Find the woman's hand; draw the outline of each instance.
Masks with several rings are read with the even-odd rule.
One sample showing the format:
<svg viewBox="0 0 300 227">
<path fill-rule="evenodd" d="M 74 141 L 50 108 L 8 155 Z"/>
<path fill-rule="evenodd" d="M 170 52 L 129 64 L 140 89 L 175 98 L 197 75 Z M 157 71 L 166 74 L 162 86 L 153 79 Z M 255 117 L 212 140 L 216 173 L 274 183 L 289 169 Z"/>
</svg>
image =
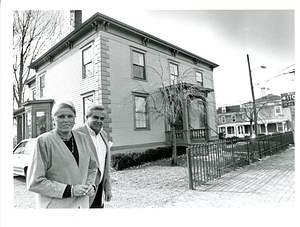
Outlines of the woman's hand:
<svg viewBox="0 0 300 227">
<path fill-rule="evenodd" d="M 73 188 L 73 195 L 76 196 L 85 196 L 87 193 L 87 191 L 89 187 L 88 185 L 84 185 L 76 184 L 78 185 L 74 185 Z"/>
</svg>

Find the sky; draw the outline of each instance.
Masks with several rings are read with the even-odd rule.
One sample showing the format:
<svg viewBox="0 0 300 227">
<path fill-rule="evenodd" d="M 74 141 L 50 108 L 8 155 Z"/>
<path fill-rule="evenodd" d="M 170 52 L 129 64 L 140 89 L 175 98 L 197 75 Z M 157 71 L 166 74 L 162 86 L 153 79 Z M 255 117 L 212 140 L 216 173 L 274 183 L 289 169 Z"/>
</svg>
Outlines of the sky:
<svg viewBox="0 0 300 227">
<path fill-rule="evenodd" d="M 151 0 L 112 0 L 108 1 L 100 0 L 71 0 L 64 1 L 54 0 L 42 3 L 32 0 L 2 0 L 1 4 L 2 8 L 1 15 L 7 21 L 5 14 L 14 9 L 33 9 L 62 10 L 79 9 L 83 10 L 83 20 L 87 19 L 97 12 L 101 13 L 141 30 L 175 45 L 219 65 L 214 71 L 214 87 L 217 107 L 224 105 L 235 105 L 252 100 L 247 59 L 247 53 L 249 56 L 256 98 L 261 97 L 260 86 L 270 87 L 269 93 L 280 95 L 286 92 L 295 91 L 295 74 L 287 74 L 277 77 L 283 69 L 295 65 L 295 10 L 299 4 L 297 0 L 272 0 L 272 5 L 266 0 L 237 1 L 233 0 Z M 8 29 L 12 29 L 9 23 L 3 23 Z M 266 66 L 265 70 L 257 66 Z"/>
<path fill-rule="evenodd" d="M 217 107 L 224 105 L 237 105 L 252 99 L 247 57 L 248 54 L 251 68 L 255 94 L 256 99 L 261 97 L 260 87 L 264 86 L 270 89 L 269 92 L 278 95 L 282 93 L 294 91 L 295 87 L 294 74 L 287 74 L 280 76 L 282 70 L 295 64 L 295 19 L 294 10 L 245 10 L 153 10 L 141 10 L 121 11 L 108 8 L 104 8 L 99 10 L 83 10 L 83 20 L 85 20 L 97 12 L 101 13 L 162 39 L 219 65 L 214 71 L 214 84 Z M 265 70 L 258 66 L 266 66 Z"/>
</svg>

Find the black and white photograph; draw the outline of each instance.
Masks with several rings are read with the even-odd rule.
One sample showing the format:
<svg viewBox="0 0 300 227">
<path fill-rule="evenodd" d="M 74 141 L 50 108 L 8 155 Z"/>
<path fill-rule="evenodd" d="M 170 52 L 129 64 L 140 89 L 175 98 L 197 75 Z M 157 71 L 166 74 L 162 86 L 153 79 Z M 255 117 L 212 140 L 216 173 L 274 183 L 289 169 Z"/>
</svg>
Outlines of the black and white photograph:
<svg viewBox="0 0 300 227">
<path fill-rule="evenodd" d="M 296 188 L 295 117 L 296 69 L 297 6 L 296 1 L 234 1 L 168 1 L 105 1 L 101 0 L 40 2 L 12 0 L 1 2 L 1 101 L 1 160 L 1 226 L 68 226 L 107 224 L 114 226 L 190 225 L 204 224 L 212 226 L 228 223 L 238 226 L 295 226 L 297 218 Z"/>
</svg>

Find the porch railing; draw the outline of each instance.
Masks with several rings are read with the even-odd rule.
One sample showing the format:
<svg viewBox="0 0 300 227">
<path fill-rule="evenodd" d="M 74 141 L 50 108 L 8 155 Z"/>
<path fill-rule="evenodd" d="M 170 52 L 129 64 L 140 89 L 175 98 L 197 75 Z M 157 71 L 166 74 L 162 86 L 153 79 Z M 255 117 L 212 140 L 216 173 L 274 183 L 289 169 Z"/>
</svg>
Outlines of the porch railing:
<svg viewBox="0 0 300 227">
<path fill-rule="evenodd" d="M 290 144 L 294 143 L 293 132 L 287 132 L 278 134 L 260 136 L 255 139 L 242 139 L 244 140 L 234 139 L 218 140 L 218 142 L 193 144 L 187 147 L 187 156 L 189 183 L 189 188 L 194 190 L 194 187 L 199 186 L 222 176 L 238 167 L 243 166 L 262 158 L 263 157 L 285 149 Z"/>
<path fill-rule="evenodd" d="M 190 132 L 190 137 L 191 139 L 200 138 L 205 138 L 205 129 L 191 129 Z M 182 130 L 177 130 L 175 131 L 176 137 L 176 139 L 179 141 L 183 141 L 184 139 L 184 133 L 186 133 Z M 171 131 L 167 131 L 166 134 L 167 142 L 171 142 L 172 140 L 172 136 Z"/>
</svg>

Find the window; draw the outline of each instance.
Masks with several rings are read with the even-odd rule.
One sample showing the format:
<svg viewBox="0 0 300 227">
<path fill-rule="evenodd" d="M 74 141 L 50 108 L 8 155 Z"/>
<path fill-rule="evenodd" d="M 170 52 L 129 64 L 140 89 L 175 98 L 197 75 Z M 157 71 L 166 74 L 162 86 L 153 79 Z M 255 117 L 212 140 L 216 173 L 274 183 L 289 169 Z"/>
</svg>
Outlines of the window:
<svg viewBox="0 0 300 227">
<path fill-rule="evenodd" d="M 83 50 L 82 53 L 83 72 L 83 79 L 86 78 L 92 77 L 93 75 L 93 66 L 92 61 L 93 57 L 92 46 L 89 46 L 89 47 Z"/>
<path fill-rule="evenodd" d="M 221 116 L 221 123 L 226 123 L 226 117 L 225 116 Z"/>
<path fill-rule="evenodd" d="M 36 100 L 36 90 L 34 90 L 36 89 L 32 90 L 32 100 Z"/>
<path fill-rule="evenodd" d="M 133 69 L 133 78 L 139 79 L 146 80 L 145 69 L 145 67 L 144 54 L 136 51 L 132 51 L 132 55 Z"/>
<path fill-rule="evenodd" d="M 203 86 L 203 76 L 202 72 L 196 71 L 196 80 L 198 85 Z"/>
<path fill-rule="evenodd" d="M 226 128 L 224 127 L 220 127 L 219 129 L 219 133 L 224 133 L 225 135 L 226 132 Z"/>
<path fill-rule="evenodd" d="M 198 103 L 199 117 L 199 126 L 200 128 L 205 127 L 206 121 L 206 119 L 205 106 L 203 102 L 199 101 Z"/>
<path fill-rule="evenodd" d="M 234 115 L 231 116 L 231 121 L 234 122 L 236 122 L 236 116 Z"/>
<path fill-rule="evenodd" d="M 93 94 L 90 94 L 90 95 L 83 97 L 83 122 L 85 121 L 85 117 L 87 112 L 88 107 L 89 107 L 94 104 L 94 98 Z"/>
<path fill-rule="evenodd" d="M 227 127 L 227 134 L 235 134 L 235 131 L 233 126 L 229 126 L 231 127 Z"/>
<path fill-rule="evenodd" d="M 237 126 L 238 130 L 238 134 L 244 134 L 244 130 L 243 126 Z"/>
<path fill-rule="evenodd" d="M 37 111 L 36 114 L 36 128 L 37 136 L 38 136 L 46 132 L 47 128 L 46 127 L 46 115 L 45 111 Z"/>
<path fill-rule="evenodd" d="M 222 106 L 222 110 L 221 108 L 222 113 L 226 113 L 226 107 L 224 106 Z"/>
<path fill-rule="evenodd" d="M 134 97 L 134 115 L 135 129 L 149 129 L 148 119 L 147 104 L 147 96 L 145 95 L 139 95 L 135 94 Z"/>
<path fill-rule="evenodd" d="M 173 63 L 170 63 L 170 70 L 171 84 L 175 84 L 178 83 L 179 74 L 178 71 L 178 65 Z"/>
<path fill-rule="evenodd" d="M 276 106 L 274 107 L 275 111 L 275 116 L 283 114 L 282 113 L 282 111 L 281 106 Z"/>
<path fill-rule="evenodd" d="M 41 75 L 43 76 L 40 76 L 40 95 L 41 99 L 43 97 L 45 97 L 45 75 Z"/>
</svg>

